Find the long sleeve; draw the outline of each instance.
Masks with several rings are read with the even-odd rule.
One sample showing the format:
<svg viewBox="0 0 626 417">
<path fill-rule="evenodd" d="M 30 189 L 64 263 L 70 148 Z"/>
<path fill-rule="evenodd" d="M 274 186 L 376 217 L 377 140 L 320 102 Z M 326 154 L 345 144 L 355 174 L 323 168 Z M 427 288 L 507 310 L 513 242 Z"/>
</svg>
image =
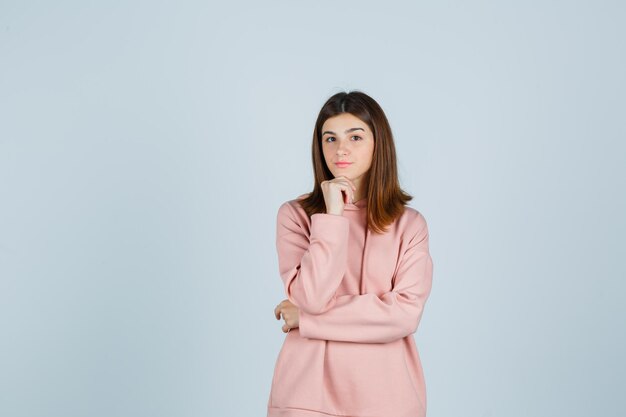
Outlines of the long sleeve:
<svg viewBox="0 0 626 417">
<path fill-rule="evenodd" d="M 279 272 L 284 284 L 288 299 L 299 308 L 300 312 L 315 314 L 323 311 L 332 300 L 345 274 L 347 267 L 347 251 L 349 232 L 349 220 L 342 216 L 324 213 L 316 213 L 311 216 L 310 234 L 308 237 L 301 220 L 288 202 L 282 204 L 278 211 L 277 222 L 276 244 L 278 255 Z"/>
<path fill-rule="evenodd" d="M 335 297 L 331 308 L 318 314 L 300 310 L 299 317 L 299 332 L 302 337 L 327 340 L 367 343 L 387 343 L 402 338 L 415 332 L 421 319 L 424 307 L 431 290 L 433 265 L 429 250 L 429 235 L 426 221 L 421 213 L 412 221 L 416 231 L 407 244 L 399 264 L 392 290 L 379 296 L 372 293 L 357 295 L 343 295 Z"/>
</svg>

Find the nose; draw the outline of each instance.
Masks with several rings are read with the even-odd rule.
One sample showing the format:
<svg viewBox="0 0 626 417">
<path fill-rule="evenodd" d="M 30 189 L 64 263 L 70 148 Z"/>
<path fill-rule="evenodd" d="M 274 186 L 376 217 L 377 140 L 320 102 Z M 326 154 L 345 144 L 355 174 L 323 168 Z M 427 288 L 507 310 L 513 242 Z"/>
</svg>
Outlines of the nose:
<svg viewBox="0 0 626 417">
<path fill-rule="evenodd" d="M 344 141 L 340 141 L 337 148 L 336 154 L 339 156 L 345 155 L 348 153 L 347 146 L 346 146 Z"/>
</svg>

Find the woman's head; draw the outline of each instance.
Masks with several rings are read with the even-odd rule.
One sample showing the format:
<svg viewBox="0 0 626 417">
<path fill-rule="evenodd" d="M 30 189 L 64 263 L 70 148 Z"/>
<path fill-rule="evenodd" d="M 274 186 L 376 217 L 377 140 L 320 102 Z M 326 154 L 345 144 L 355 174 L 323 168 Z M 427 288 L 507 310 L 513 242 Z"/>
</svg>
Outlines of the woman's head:
<svg viewBox="0 0 626 417">
<path fill-rule="evenodd" d="M 316 212 L 325 212 L 325 205 L 321 188 L 321 182 L 343 175 L 358 183 L 359 193 L 368 198 L 367 205 L 369 223 L 373 230 L 380 231 L 402 213 L 405 204 L 413 198 L 401 190 L 398 179 L 395 147 L 392 132 L 386 116 L 379 104 L 371 97 L 360 91 L 338 93 L 329 98 L 321 108 L 315 124 L 312 145 L 312 159 L 315 179 L 313 192 L 301 202 L 302 207 L 311 215 Z M 344 168 L 335 164 L 340 160 L 354 163 Z"/>
<path fill-rule="evenodd" d="M 322 125 L 319 146 L 323 155 L 324 165 L 331 173 L 334 178 L 344 176 L 350 179 L 357 188 L 356 195 L 358 199 L 364 197 L 367 183 L 367 174 L 371 166 L 375 144 L 373 132 L 367 123 L 350 113 L 341 113 L 326 119 Z"/>
</svg>

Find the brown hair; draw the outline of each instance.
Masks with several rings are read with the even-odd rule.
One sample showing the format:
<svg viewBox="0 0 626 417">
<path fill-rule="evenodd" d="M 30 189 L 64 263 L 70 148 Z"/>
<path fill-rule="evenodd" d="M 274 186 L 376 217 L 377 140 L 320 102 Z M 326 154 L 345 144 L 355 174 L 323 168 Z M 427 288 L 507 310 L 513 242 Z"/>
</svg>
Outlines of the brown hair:
<svg viewBox="0 0 626 417">
<path fill-rule="evenodd" d="M 322 107 L 315 124 L 312 143 L 312 158 L 314 174 L 314 190 L 298 202 L 310 218 L 314 213 L 325 213 L 326 209 L 321 182 L 335 178 L 327 166 L 323 155 L 321 138 L 322 128 L 325 121 L 330 118 L 345 113 L 352 114 L 368 125 L 374 136 L 374 149 L 371 166 L 364 178 L 367 189 L 367 223 L 370 230 L 376 233 L 385 233 L 389 225 L 404 212 L 404 206 L 414 197 L 401 190 L 398 177 L 395 147 L 391 129 L 385 114 L 379 104 L 371 97 L 361 91 L 339 92 L 329 98 Z"/>
</svg>

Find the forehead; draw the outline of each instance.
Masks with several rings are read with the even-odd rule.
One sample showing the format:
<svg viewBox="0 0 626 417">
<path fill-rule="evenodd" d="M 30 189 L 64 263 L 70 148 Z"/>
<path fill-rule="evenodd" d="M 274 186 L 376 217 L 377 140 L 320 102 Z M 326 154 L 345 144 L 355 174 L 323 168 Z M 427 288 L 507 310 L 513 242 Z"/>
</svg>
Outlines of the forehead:
<svg viewBox="0 0 626 417">
<path fill-rule="evenodd" d="M 357 117 L 349 113 L 342 113 L 342 114 L 328 118 L 324 123 L 322 127 L 322 132 L 329 130 L 334 132 L 338 134 L 343 134 L 345 130 L 352 128 L 357 127 L 363 128 L 366 132 L 370 132 L 370 130 L 366 123 Z"/>
</svg>

